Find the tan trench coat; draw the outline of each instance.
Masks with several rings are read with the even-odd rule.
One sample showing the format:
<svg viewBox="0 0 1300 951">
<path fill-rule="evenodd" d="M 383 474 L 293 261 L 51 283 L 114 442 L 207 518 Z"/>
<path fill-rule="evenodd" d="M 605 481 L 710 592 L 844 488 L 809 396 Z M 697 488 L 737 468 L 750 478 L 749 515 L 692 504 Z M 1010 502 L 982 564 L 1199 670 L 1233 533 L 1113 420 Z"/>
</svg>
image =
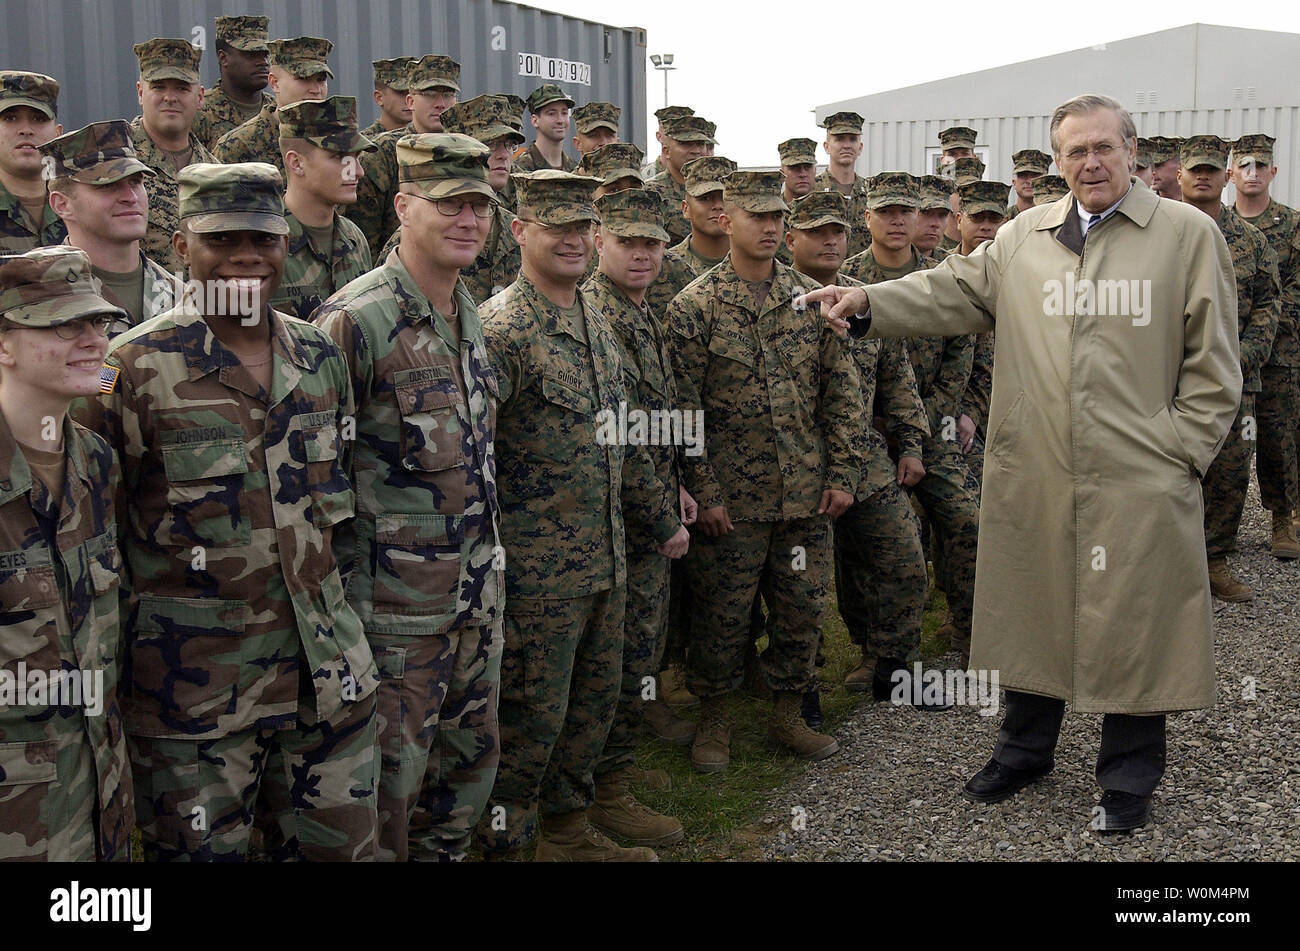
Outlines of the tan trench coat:
<svg viewBox="0 0 1300 951">
<path fill-rule="evenodd" d="M 1001 686 L 1071 701 L 1076 711 L 1142 714 L 1205 708 L 1215 701 L 1211 614 L 1200 481 L 1235 419 L 1241 391 L 1235 287 L 1230 255 L 1215 221 L 1192 206 L 1162 199 L 1136 180 L 1117 210 L 1083 238 L 1072 196 L 1021 213 L 969 257 L 950 256 L 938 267 L 869 288 L 873 335 L 971 334 L 997 328 L 979 534 L 971 667 L 1000 670 Z M 1083 279 L 1136 281 L 1146 314 L 1131 299 L 1126 313 L 1112 284 L 1090 316 L 1061 302 Z"/>
</svg>

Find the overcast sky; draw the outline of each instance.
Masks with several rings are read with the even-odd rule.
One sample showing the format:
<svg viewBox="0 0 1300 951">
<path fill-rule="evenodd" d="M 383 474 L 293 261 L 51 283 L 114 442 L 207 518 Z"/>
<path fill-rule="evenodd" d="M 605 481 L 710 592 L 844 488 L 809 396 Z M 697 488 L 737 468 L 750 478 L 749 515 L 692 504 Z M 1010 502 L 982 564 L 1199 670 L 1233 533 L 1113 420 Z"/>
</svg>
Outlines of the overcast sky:
<svg viewBox="0 0 1300 951">
<path fill-rule="evenodd" d="M 810 111 L 817 105 L 1199 22 L 1285 32 L 1300 32 L 1300 8 L 1268 3 L 1241 4 L 1204 0 L 1162 4 L 1106 0 L 1062 6 L 1018 0 L 983 0 L 977 3 L 942 0 L 912 0 L 890 4 L 841 2 L 674 0 L 532 0 L 531 5 L 612 25 L 644 27 L 647 31 L 647 91 L 650 119 L 648 141 L 653 148 L 653 110 L 663 105 L 663 73 L 653 69 L 648 54 L 672 52 L 676 69 L 668 74 L 670 103 L 691 105 L 697 113 L 718 124 L 718 151 L 744 165 L 776 165 L 775 143 L 797 135 L 823 140 Z"/>
</svg>

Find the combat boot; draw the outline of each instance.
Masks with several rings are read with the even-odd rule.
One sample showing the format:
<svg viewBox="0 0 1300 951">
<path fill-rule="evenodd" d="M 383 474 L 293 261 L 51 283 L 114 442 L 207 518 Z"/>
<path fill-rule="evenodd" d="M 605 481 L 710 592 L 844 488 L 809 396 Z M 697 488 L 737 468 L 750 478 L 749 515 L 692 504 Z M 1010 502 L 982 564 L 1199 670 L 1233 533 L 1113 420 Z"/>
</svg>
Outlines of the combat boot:
<svg viewBox="0 0 1300 951">
<path fill-rule="evenodd" d="M 871 689 L 874 666 L 873 668 L 874 658 L 870 657 L 865 647 L 861 652 L 859 664 L 846 676 L 844 683 L 846 690 L 853 693 L 861 693 Z"/>
<path fill-rule="evenodd" d="M 700 701 L 686 687 L 685 673 L 683 665 L 675 662 L 659 673 L 659 690 L 657 696 L 672 706 L 679 708 L 686 708 L 698 706 Z"/>
<path fill-rule="evenodd" d="M 1225 559 L 1221 558 L 1209 559 L 1208 570 L 1212 595 L 1221 600 L 1235 603 L 1252 601 L 1254 597 L 1254 591 L 1250 586 L 1236 579 L 1228 567 Z"/>
<path fill-rule="evenodd" d="M 692 748 L 692 764 L 697 771 L 705 773 L 725 771 L 729 763 L 729 747 L 731 727 L 726 714 L 723 699 L 718 697 L 704 699 L 701 703 L 701 717 Z"/>
<path fill-rule="evenodd" d="M 777 691 L 775 695 L 768 736 L 771 741 L 785 747 L 798 756 L 813 760 L 823 759 L 839 751 L 839 744 L 832 736 L 815 732 L 806 724 L 801 715 L 801 693 L 794 691 Z"/>
<path fill-rule="evenodd" d="M 655 699 L 647 702 L 644 714 L 644 724 L 646 729 L 654 738 L 675 746 L 689 745 L 693 740 L 697 727 L 692 721 L 676 716 L 666 701 Z"/>
<path fill-rule="evenodd" d="M 653 850 L 644 847 L 622 848 L 591 826 L 585 809 L 573 812 L 547 816 L 544 821 L 534 860 L 540 862 L 655 862 L 659 859 Z"/>
<path fill-rule="evenodd" d="M 590 823 L 601 831 L 640 846 L 667 846 L 676 844 L 684 838 L 684 829 L 677 819 L 656 812 L 635 799 L 628 788 L 628 776 L 622 770 L 595 778 L 595 801 L 587 813 Z"/>
<path fill-rule="evenodd" d="M 1300 556 L 1300 545 L 1297 541 L 1296 528 L 1287 512 L 1274 512 L 1272 517 L 1273 521 L 1272 536 L 1272 553 L 1274 557 L 1284 560 L 1295 559 Z"/>
</svg>

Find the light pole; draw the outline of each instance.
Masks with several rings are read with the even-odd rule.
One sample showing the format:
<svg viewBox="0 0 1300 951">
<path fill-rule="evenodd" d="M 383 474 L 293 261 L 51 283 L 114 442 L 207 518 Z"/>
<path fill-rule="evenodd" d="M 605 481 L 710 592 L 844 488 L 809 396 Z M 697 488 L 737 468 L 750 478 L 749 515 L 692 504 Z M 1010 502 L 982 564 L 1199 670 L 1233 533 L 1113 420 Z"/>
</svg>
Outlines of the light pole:
<svg viewBox="0 0 1300 951">
<path fill-rule="evenodd" d="M 674 61 L 674 54 L 668 53 L 661 54 L 651 54 L 650 58 L 654 68 L 659 71 L 663 72 L 664 82 L 664 106 L 668 107 L 668 73 L 676 68 L 672 65 Z"/>
</svg>

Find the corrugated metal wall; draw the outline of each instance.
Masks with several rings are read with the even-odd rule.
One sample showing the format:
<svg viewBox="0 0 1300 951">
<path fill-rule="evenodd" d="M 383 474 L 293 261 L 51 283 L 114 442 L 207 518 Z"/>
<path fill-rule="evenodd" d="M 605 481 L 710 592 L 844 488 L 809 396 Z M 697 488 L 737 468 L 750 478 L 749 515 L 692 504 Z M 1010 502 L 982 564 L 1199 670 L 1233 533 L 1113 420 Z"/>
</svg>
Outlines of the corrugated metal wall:
<svg viewBox="0 0 1300 951">
<path fill-rule="evenodd" d="M 259 13 L 270 17 L 270 38 L 316 35 L 332 39 L 330 93 L 357 96 L 362 126 L 375 119 L 371 60 L 440 51 L 461 62 L 462 99 L 485 93 L 512 92 L 525 96 L 543 80 L 518 74 L 519 53 L 531 53 L 589 64 L 592 85 L 562 84 L 578 104 L 606 99 L 622 106 L 621 133 L 625 139 L 646 147 L 645 31 L 640 29 L 613 27 L 498 0 L 269 0 L 254 3 L 218 0 L 3 0 L 3 25 L 0 29 L 0 68 L 36 70 L 53 76 L 61 83 L 59 114 L 66 131 L 103 118 L 131 117 L 139 113 L 134 87 L 139 69 L 132 45 L 160 35 L 205 41 L 201 72 L 207 87 L 218 78 L 213 23 L 216 15 Z"/>
</svg>

